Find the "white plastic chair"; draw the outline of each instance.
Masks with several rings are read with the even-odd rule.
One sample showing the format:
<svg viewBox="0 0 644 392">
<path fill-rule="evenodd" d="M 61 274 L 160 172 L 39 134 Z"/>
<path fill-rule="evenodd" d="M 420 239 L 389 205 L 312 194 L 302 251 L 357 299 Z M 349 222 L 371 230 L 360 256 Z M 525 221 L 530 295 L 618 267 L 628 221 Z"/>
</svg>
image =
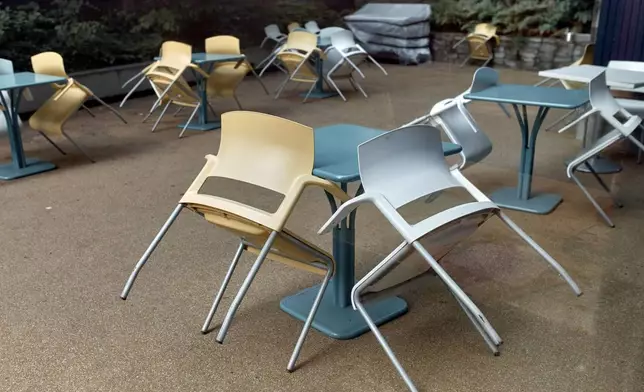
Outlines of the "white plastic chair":
<svg viewBox="0 0 644 392">
<path fill-rule="evenodd" d="M 444 100 L 436 104 L 430 112 L 430 121 L 441 128 L 452 142 L 461 146 L 461 161 L 458 169 L 463 170 L 472 165 L 481 161 L 490 154 L 493 148 L 491 140 L 488 137 L 478 126 L 465 106 L 466 101 L 461 95 L 453 99 Z"/>
<path fill-rule="evenodd" d="M 592 115 L 598 113 L 614 129 L 597 140 L 588 148 L 570 162 L 567 167 L 567 176 L 575 182 L 610 227 L 615 226 L 609 217 L 575 175 L 576 170 L 582 165 L 586 167 L 612 199 L 615 206 L 621 207 L 620 203 L 613 198 L 608 187 L 587 161 L 612 145 L 627 138 L 634 143 L 639 149 L 644 151 L 644 145 L 631 134 L 638 128 L 644 129 L 641 118 L 630 113 L 622 107 L 612 95 L 606 83 L 605 71 L 590 82 L 589 89 L 591 109 L 572 123 L 561 129 L 560 134 Z"/>
<path fill-rule="evenodd" d="M 269 24 L 264 29 L 265 33 L 265 37 L 259 47 L 263 47 L 266 42 L 271 41 L 275 41 L 274 48 L 279 45 L 283 43 L 286 39 L 287 35 L 281 32 L 279 26 L 276 24 Z"/>
<path fill-rule="evenodd" d="M 351 61 L 354 56 L 360 56 L 361 60 L 360 62 L 364 62 L 366 58 L 373 63 L 386 75 L 389 75 L 384 68 L 361 46 L 356 42 L 353 33 L 348 30 L 341 29 L 330 35 L 331 44 L 332 46 L 328 49 L 334 49 L 338 51 L 346 58 Z M 353 64 L 356 68 L 361 64 L 358 62 L 353 60 Z"/>
<path fill-rule="evenodd" d="M 316 21 L 310 21 L 306 23 L 305 22 L 304 28 L 308 31 L 314 34 L 319 34 L 321 30 L 320 29 Z"/>
<path fill-rule="evenodd" d="M 618 104 L 628 111 L 644 118 L 644 100 L 617 98 L 616 100 Z M 644 62 L 628 61 L 609 61 L 608 68 L 640 72 L 644 72 Z M 638 152 L 637 163 L 642 164 L 642 157 L 643 153 L 640 149 Z M 644 88 L 639 88 L 632 91 L 636 93 L 644 93 Z M 640 142 L 644 144 L 644 130 L 640 134 Z"/>
<path fill-rule="evenodd" d="M 10 117 L 11 113 L 10 108 L 12 104 L 11 99 L 6 91 L 2 91 L 2 100 L 0 100 L 0 106 L 2 113 L 0 117 L 0 134 L 8 132 L 9 126 Z M 0 75 L 5 74 L 14 74 L 13 65 L 12 60 L 3 59 L 0 58 Z M 22 126 L 22 122 L 18 116 L 20 127 Z"/>
<path fill-rule="evenodd" d="M 355 89 L 361 92 L 365 98 L 369 97 L 362 87 L 353 76 L 354 72 L 357 72 L 362 78 L 366 78 L 357 65 L 367 57 L 360 52 L 355 52 L 349 56 L 346 56 L 341 52 L 330 47 L 326 52 L 326 59 L 323 64 L 323 74 L 328 83 L 334 88 L 345 102 L 347 101 L 345 97 L 337 85 L 335 80 L 340 79 L 347 79 Z"/>
<path fill-rule="evenodd" d="M 495 355 L 502 340 L 480 310 L 443 268 L 438 261 L 458 243 L 475 231 L 480 225 L 493 216 L 497 216 L 543 257 L 565 280 L 578 296 L 581 292 L 576 284 L 559 264 L 512 221 L 498 207 L 463 176 L 458 168 L 449 169 L 444 158 L 439 130 L 429 125 L 416 125 L 391 131 L 366 142 L 358 147 L 359 167 L 364 193 L 343 204 L 318 232 L 323 233 L 333 228 L 361 204 L 372 203 L 401 235 L 404 241 L 355 285 L 352 291 L 352 304 L 361 314 L 411 391 L 417 390 L 361 302 L 361 294 L 367 287 L 381 279 L 393 268 L 415 251 L 425 260 L 447 287 Z M 409 224 L 396 210 L 410 202 L 449 188 L 464 188 L 476 201 L 455 206 L 425 219 L 415 224 Z"/>
</svg>

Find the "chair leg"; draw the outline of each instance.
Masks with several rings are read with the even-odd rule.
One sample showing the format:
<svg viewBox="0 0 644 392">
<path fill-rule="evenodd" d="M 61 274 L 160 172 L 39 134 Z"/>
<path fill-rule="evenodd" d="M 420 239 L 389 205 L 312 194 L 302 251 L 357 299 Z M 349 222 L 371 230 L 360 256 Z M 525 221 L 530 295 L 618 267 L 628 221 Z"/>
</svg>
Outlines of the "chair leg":
<svg viewBox="0 0 644 392">
<path fill-rule="evenodd" d="M 209 331 L 210 325 L 227 287 L 233 274 L 238 262 L 246 247 L 247 246 L 241 240 L 235 255 L 231 263 L 213 303 L 205 321 L 202 327 L 201 332 L 205 334 Z"/>
<path fill-rule="evenodd" d="M 336 84 L 331 78 L 330 76 L 327 76 L 326 80 L 328 80 L 329 84 L 335 89 L 343 100 L 344 101 L 346 102 L 347 100 L 340 90 Z"/>
<path fill-rule="evenodd" d="M 359 83 L 352 77 L 349 78 L 349 79 L 352 84 L 363 94 L 365 98 L 369 98 L 367 94 Z"/>
<path fill-rule="evenodd" d="M 115 109 L 106 103 L 101 99 L 98 97 L 94 95 L 93 98 L 97 100 L 100 103 L 111 111 L 125 124 L 127 124 L 127 122 L 119 112 Z"/>
<path fill-rule="evenodd" d="M 134 269 L 128 279 L 120 296 L 122 300 L 126 300 L 132 287 L 132 286 L 140 271 L 147 261 L 162 239 L 176 219 L 184 207 L 181 203 L 174 210 L 170 216 L 146 250 L 142 257 L 137 263 Z"/>
<path fill-rule="evenodd" d="M 612 194 L 609 188 L 590 164 L 587 161 L 583 163 L 585 166 L 598 182 L 602 188 L 603 188 L 612 200 L 615 207 L 620 208 L 624 207 L 623 206 Z"/>
<path fill-rule="evenodd" d="M 483 338 L 485 342 L 489 348 L 492 352 L 494 356 L 499 356 L 500 354 L 498 346 L 486 332 L 467 307 L 454 293 L 450 291 L 450 293 L 455 299 L 476 329 Z"/>
<path fill-rule="evenodd" d="M 209 101 L 207 101 L 208 106 L 210 111 L 213 115 L 213 116 L 218 117 L 218 116 L 213 107 Z"/>
<path fill-rule="evenodd" d="M 175 117 L 186 107 L 182 106 L 179 106 L 179 107 L 175 112 L 173 115 L 173 117 Z"/>
<path fill-rule="evenodd" d="M 235 93 L 233 93 L 233 97 L 236 102 L 239 109 L 239 110 L 243 110 L 243 108 L 238 98 Z"/>
<path fill-rule="evenodd" d="M 571 278 L 564 268 L 529 236 L 504 213 L 501 211 L 498 215 L 508 227 L 514 231 L 550 264 L 551 267 L 556 270 L 559 275 L 566 281 L 576 295 L 580 296 L 582 293 L 575 281 Z"/>
<path fill-rule="evenodd" d="M 63 131 L 62 133 L 64 137 L 70 141 L 75 147 L 77 149 L 90 161 L 93 163 L 95 163 L 95 159 L 94 161 L 76 142 Z"/>
<path fill-rule="evenodd" d="M 370 55 L 368 55 L 369 60 L 374 64 L 386 75 L 388 75 L 387 71 Z"/>
<path fill-rule="evenodd" d="M 44 133 L 42 131 L 38 131 L 47 141 L 59 151 L 62 155 L 66 155 L 66 152 L 64 151 L 54 142 Z"/>
<path fill-rule="evenodd" d="M 496 345 L 502 344 L 502 340 L 478 307 L 474 303 L 462 290 L 439 264 L 419 242 L 414 242 L 413 246 L 428 263 L 434 271 L 447 286 L 450 291 L 457 297 L 460 302 L 470 310 L 476 320 L 481 326 Z"/>
<path fill-rule="evenodd" d="M 302 102 L 303 103 L 305 103 L 310 95 L 313 89 L 315 88 L 316 82 L 315 82 L 313 83 L 312 83 L 310 88 L 304 98 Z"/>
<path fill-rule="evenodd" d="M 191 122 L 195 115 L 199 109 L 201 105 L 202 104 L 198 104 L 195 108 L 191 114 L 182 130 L 179 135 L 179 138 L 182 138 L 184 133 Z"/>
<path fill-rule="evenodd" d="M 306 320 L 287 366 L 287 370 L 291 372 L 295 370 L 295 366 L 301 350 L 311 325 L 314 319 L 328 284 L 334 272 L 332 265 L 328 267 L 327 272 L 316 297 L 313 303 L 309 314 Z"/>
<path fill-rule="evenodd" d="M 255 69 L 251 67 L 251 71 L 256 79 L 260 84 L 263 90 L 265 91 L 266 95 L 270 95 L 270 94 L 264 83 L 262 81 L 260 76 L 256 73 Z"/>
<path fill-rule="evenodd" d="M 290 79 L 290 75 L 289 74 L 286 78 L 278 88 L 278 89 L 274 98 L 274 99 L 278 99 L 281 93 L 287 84 Z"/>
<path fill-rule="evenodd" d="M 266 242 L 250 271 L 233 301 L 228 311 L 217 336 L 216 341 L 222 345 L 233 318 L 244 297 L 262 264 L 269 252 L 278 234 L 276 231 L 273 231 Z"/>
<path fill-rule="evenodd" d="M 266 37 L 265 37 L 261 43 L 260 46 L 260 48 L 263 48 L 264 45 L 268 40 L 270 38 Z"/>
<path fill-rule="evenodd" d="M 413 382 L 400 363 L 384 337 L 379 330 L 358 298 L 353 301 L 355 305 L 368 325 L 372 332 L 391 361 L 400 375 L 402 377 L 410 391 L 414 392 L 418 391 Z"/>
<path fill-rule="evenodd" d="M 637 163 L 641 163 L 642 153 L 643 151 L 644 153 L 644 127 L 640 125 L 641 131 L 640 140 L 637 140 L 636 138 L 631 135 L 627 137 L 639 148 L 638 159 Z"/>
<path fill-rule="evenodd" d="M 119 107 L 123 107 L 128 98 L 132 95 L 135 91 L 146 79 L 146 77 L 144 76 L 140 78 L 140 79 L 135 85 L 128 93 L 123 99 L 119 106 Z"/>
<path fill-rule="evenodd" d="M 142 121 L 142 123 L 145 123 L 153 113 L 159 106 L 158 102 L 157 104 L 153 105 L 153 106 L 148 113 L 144 118 Z"/>
<path fill-rule="evenodd" d="M 90 116 L 94 118 L 96 117 L 94 113 L 85 105 L 83 103 L 82 108 L 87 111 Z"/>
<path fill-rule="evenodd" d="M 573 180 L 579 187 L 588 199 L 593 205 L 597 211 L 602 217 L 609 226 L 614 228 L 615 226 L 614 224 L 605 212 L 579 180 L 574 174 L 571 174 L 571 177 Z"/>
<path fill-rule="evenodd" d="M 471 57 L 472 56 L 467 55 L 469 56 L 460 64 L 460 67 L 463 67 L 464 66 L 470 61 Z"/>
<path fill-rule="evenodd" d="M 165 106 L 155 122 L 155 123 L 152 128 L 152 132 L 154 132 L 161 120 L 165 114 L 167 110 L 172 102 L 173 101 L 168 101 L 168 102 Z"/>
</svg>

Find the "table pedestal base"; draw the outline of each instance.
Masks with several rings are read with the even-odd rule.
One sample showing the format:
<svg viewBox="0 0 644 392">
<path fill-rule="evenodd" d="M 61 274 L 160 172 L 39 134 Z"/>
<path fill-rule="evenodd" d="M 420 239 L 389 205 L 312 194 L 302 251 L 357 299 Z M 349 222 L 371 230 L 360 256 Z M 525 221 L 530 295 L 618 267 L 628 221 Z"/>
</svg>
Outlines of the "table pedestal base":
<svg viewBox="0 0 644 392">
<path fill-rule="evenodd" d="M 370 330 L 360 313 L 351 307 L 342 308 L 334 303 L 330 290 L 327 290 L 318 310 L 312 325 L 318 331 L 334 339 L 345 340 L 354 338 Z M 407 312 L 407 304 L 403 299 L 394 296 L 376 299 L 363 304 L 376 325 L 383 324 Z M 297 319 L 304 321 L 309 314 L 313 301 L 319 290 L 319 284 L 292 296 L 284 298 L 279 305 L 281 309 Z"/>
<path fill-rule="evenodd" d="M 52 170 L 56 168 L 56 167 L 53 163 L 41 161 L 36 159 L 31 159 L 27 158 L 26 160 L 27 166 L 23 168 L 16 167 L 13 163 L 5 164 L 0 165 L 0 179 L 5 180 L 11 180 L 36 174 L 43 172 Z"/>
<path fill-rule="evenodd" d="M 518 191 L 516 188 L 503 188 L 491 194 L 490 199 L 501 207 L 526 212 L 538 214 L 547 214 L 553 211 L 562 201 L 562 196 L 555 194 L 536 194 L 526 200 L 519 199 L 517 195 Z"/>
<path fill-rule="evenodd" d="M 214 122 L 210 122 L 203 124 L 196 123 L 187 125 L 186 130 L 203 131 L 209 131 L 219 129 L 221 128 L 221 122 L 219 121 L 212 121 Z M 182 128 L 183 129 L 186 124 L 184 123 L 179 125 L 178 124 L 178 128 Z"/>
<path fill-rule="evenodd" d="M 338 96 L 337 92 L 325 91 L 324 90 L 320 91 L 315 90 L 311 92 L 311 94 L 307 97 L 310 98 L 323 99 L 332 97 L 337 96 Z M 302 97 L 306 97 L 306 93 L 303 93 L 299 95 Z"/>
</svg>

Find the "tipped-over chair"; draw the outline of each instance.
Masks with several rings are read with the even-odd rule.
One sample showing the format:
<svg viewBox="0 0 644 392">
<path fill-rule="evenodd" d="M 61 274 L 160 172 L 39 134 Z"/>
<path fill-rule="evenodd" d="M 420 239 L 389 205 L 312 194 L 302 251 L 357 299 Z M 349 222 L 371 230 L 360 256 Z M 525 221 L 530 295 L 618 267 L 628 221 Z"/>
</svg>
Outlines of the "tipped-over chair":
<svg viewBox="0 0 644 392">
<path fill-rule="evenodd" d="M 439 262 L 455 245 L 465 239 L 489 219 L 496 216 L 538 253 L 563 277 L 577 295 L 581 294 L 579 288 L 562 267 L 511 220 L 491 201 L 463 176 L 458 168 L 449 169 L 443 155 L 440 131 L 429 125 L 414 125 L 389 132 L 361 144 L 358 148 L 359 169 L 364 193 L 343 204 L 321 228 L 320 233 L 330 230 L 361 204 L 372 203 L 403 238 L 402 243 L 355 285 L 352 291 L 352 303 L 365 320 L 410 390 L 416 392 L 416 388 L 362 304 L 361 294 L 366 288 L 375 283 L 414 252 L 418 252 L 443 282 L 481 335 L 493 353 L 497 354 L 502 340 L 480 310 L 451 277 Z M 450 188 L 461 188 L 470 194 L 476 201 L 458 205 L 426 218 L 412 225 L 396 210 L 411 202 Z"/>
<path fill-rule="evenodd" d="M 642 119 L 630 113 L 622 107 L 612 95 L 606 83 L 605 70 L 589 83 L 589 92 L 591 109 L 558 132 L 564 132 L 580 122 L 597 113 L 614 129 L 601 137 L 583 151 L 567 165 L 566 175 L 575 182 L 605 221 L 611 227 L 616 226 L 576 176 L 577 170 L 582 164 L 589 171 L 611 198 L 615 207 L 621 207 L 620 203 L 612 196 L 609 188 L 588 162 L 596 155 L 618 142 L 628 139 L 636 145 L 639 149 L 644 151 L 644 145 L 631 134 L 638 128 L 642 129 Z"/>
<path fill-rule="evenodd" d="M 54 89 L 58 91 L 64 91 L 70 89 L 82 89 L 87 95 L 85 99 L 93 99 L 97 101 L 117 116 L 123 123 L 127 124 L 127 122 L 118 111 L 106 103 L 96 95 L 88 88 L 74 79 L 68 76 L 65 70 L 64 61 L 61 55 L 55 52 L 44 52 L 31 57 L 31 61 L 32 67 L 35 73 L 44 74 L 63 77 L 67 79 L 67 83 L 65 85 L 53 84 Z M 85 106 L 84 101 L 81 106 L 93 117 L 96 116 Z"/>
<path fill-rule="evenodd" d="M 251 70 L 251 66 L 246 62 L 239 64 L 238 60 L 231 62 L 223 62 L 215 64 L 208 80 L 207 87 L 207 93 L 208 97 L 221 97 L 228 98 L 232 96 L 241 111 L 242 107 L 236 94 L 236 90 L 245 77 Z M 206 39 L 205 44 L 207 53 L 222 54 L 232 54 L 237 55 L 241 54 L 239 39 L 233 36 L 216 36 Z"/>
<path fill-rule="evenodd" d="M 464 38 L 455 44 L 452 49 L 455 49 L 466 41 L 469 47 L 469 52 L 468 56 L 461 65 L 461 67 L 468 63 L 472 59 L 485 61 L 482 66 L 485 67 L 488 63 L 494 59 L 494 51 L 495 45 L 499 45 L 500 39 L 497 33 L 497 27 L 487 23 L 482 23 L 475 26 L 475 30 Z"/>
<path fill-rule="evenodd" d="M 644 117 L 644 100 L 637 99 L 617 98 L 616 100 L 619 105 L 629 112 L 634 114 L 640 117 Z M 632 61 L 616 61 L 614 60 L 609 62 L 608 67 L 613 69 L 634 71 L 639 72 L 644 72 L 644 62 Z M 638 149 L 637 163 L 642 164 L 643 151 Z M 640 142 L 644 144 L 644 131 L 640 131 Z M 644 93 L 644 88 L 640 88 L 633 91 L 640 94 Z"/>
<path fill-rule="evenodd" d="M 181 199 L 178 205 L 137 264 L 124 287 L 121 298 L 126 299 L 134 281 L 141 269 L 184 207 L 196 213 L 209 222 L 230 232 L 240 238 L 239 247 L 230 265 L 201 331 L 206 332 L 221 300 L 239 259 L 245 250 L 258 256 L 232 303 L 224 320 L 216 340 L 222 343 L 238 308 L 263 262 L 267 258 L 323 276 L 322 284 L 298 339 L 287 369 L 294 370 L 297 358 L 328 283 L 334 272 L 334 262 L 331 255 L 284 227 L 305 188 L 311 185 L 319 186 L 342 201 L 346 201 L 349 197 L 335 184 L 312 175 L 314 156 L 314 136 L 313 129 L 288 120 L 260 113 L 237 111 L 222 114 L 221 142 L 217 156 L 208 155 L 206 164 Z M 232 200 L 199 191 L 209 177 L 226 178 L 265 188 L 283 195 L 283 199 L 276 211 L 272 213 Z"/>
<path fill-rule="evenodd" d="M 319 76 L 311 61 L 314 55 L 325 57 L 323 52 L 317 46 L 317 35 L 305 31 L 294 31 L 289 34 L 286 44 L 280 50 L 276 57 L 285 67 L 289 73 L 278 89 L 275 96 L 276 100 L 290 80 L 301 83 L 309 83 L 311 86 L 303 100 L 305 103 L 318 80 Z"/>
</svg>

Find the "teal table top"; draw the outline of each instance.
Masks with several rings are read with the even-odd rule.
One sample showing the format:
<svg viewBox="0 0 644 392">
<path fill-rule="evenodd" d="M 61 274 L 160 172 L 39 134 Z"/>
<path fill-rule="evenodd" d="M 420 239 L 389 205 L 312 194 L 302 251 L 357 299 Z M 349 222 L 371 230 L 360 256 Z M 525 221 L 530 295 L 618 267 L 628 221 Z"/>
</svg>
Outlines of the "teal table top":
<svg viewBox="0 0 644 392">
<path fill-rule="evenodd" d="M 587 89 L 577 90 L 567 90 L 563 88 L 508 84 L 501 84 L 478 92 L 466 94 L 463 98 L 473 100 L 521 105 L 545 107 L 559 109 L 573 109 L 582 106 L 590 100 Z"/>
<path fill-rule="evenodd" d="M 7 74 L 0 74 L 0 91 L 9 90 L 17 88 L 23 88 L 45 84 L 65 82 L 67 79 L 63 77 L 40 74 L 36 74 L 31 72 L 19 72 L 21 73 Z"/>
<path fill-rule="evenodd" d="M 321 178 L 340 183 L 349 183 L 360 180 L 357 153 L 357 146 L 387 131 L 349 124 L 337 124 L 315 129 L 315 157 L 313 174 Z M 459 145 L 443 142 L 443 149 L 446 156 L 459 153 L 462 149 Z"/>
<path fill-rule="evenodd" d="M 245 55 L 219 54 L 213 54 L 205 53 L 199 52 L 201 53 L 192 53 L 192 62 L 196 64 L 209 63 L 218 62 L 237 61 L 245 59 Z"/>
</svg>

